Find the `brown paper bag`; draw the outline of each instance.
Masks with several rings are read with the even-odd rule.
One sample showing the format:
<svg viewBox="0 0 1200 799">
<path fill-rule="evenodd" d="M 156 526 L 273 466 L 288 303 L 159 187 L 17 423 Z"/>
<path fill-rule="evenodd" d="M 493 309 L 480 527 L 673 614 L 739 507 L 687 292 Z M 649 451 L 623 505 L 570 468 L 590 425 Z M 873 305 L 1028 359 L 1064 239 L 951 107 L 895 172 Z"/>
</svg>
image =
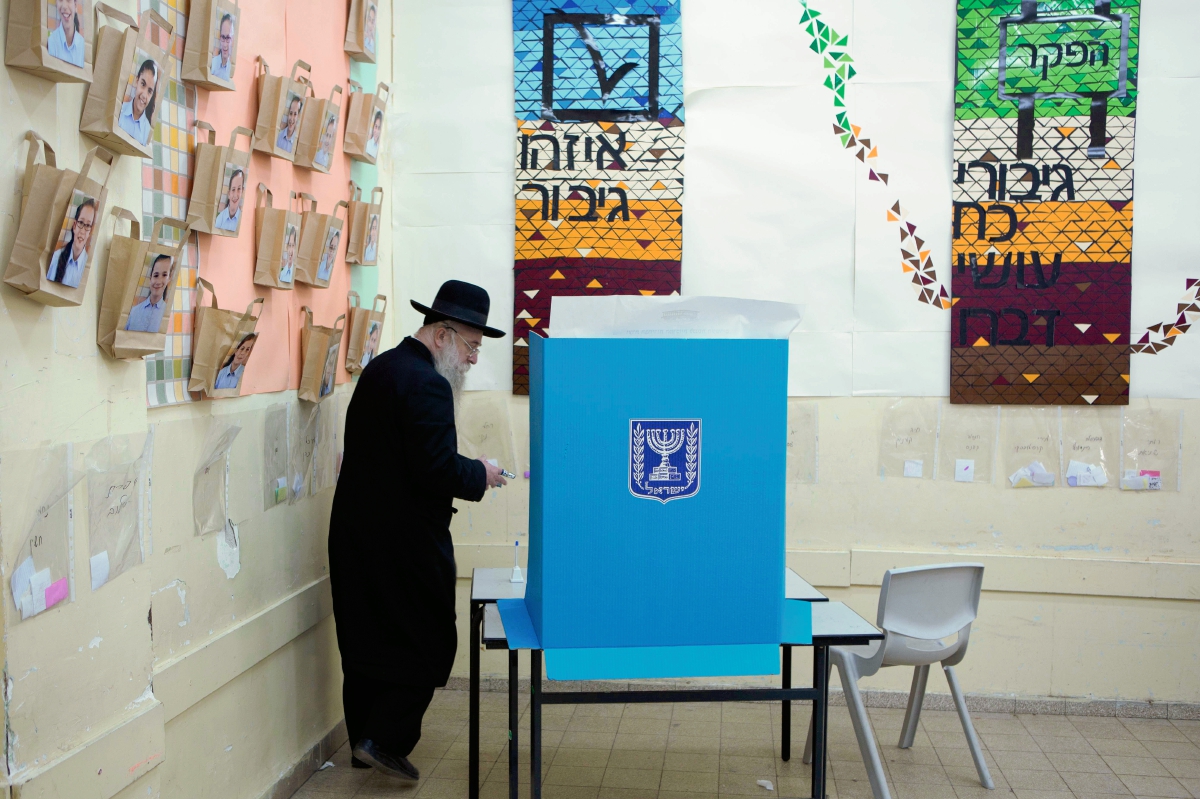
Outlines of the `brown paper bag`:
<svg viewBox="0 0 1200 799">
<path fill-rule="evenodd" d="M 381 149 L 385 111 L 390 92 L 388 85 L 384 83 L 379 83 L 375 94 L 364 94 L 361 87 L 355 81 L 349 81 L 350 88 L 349 109 L 344 140 L 344 151 L 356 160 L 372 164 L 376 163 Z"/>
<path fill-rule="evenodd" d="M 344 51 L 349 54 L 352 60 L 375 64 L 378 48 L 378 0 L 351 0 L 344 46 Z"/>
<path fill-rule="evenodd" d="M 301 193 L 300 197 L 311 204 L 303 213 L 298 256 L 296 262 L 295 278 L 297 282 L 321 288 L 328 287 L 333 271 L 336 266 L 340 247 L 343 236 L 344 220 L 337 217 L 338 208 L 348 208 L 346 201 L 339 201 L 332 214 L 322 214 L 317 211 L 317 200 L 311 194 Z"/>
<path fill-rule="evenodd" d="M 89 12 L 92 0 L 71 0 L 62 4 L 61 13 L 58 3 L 45 0 L 9 0 L 5 61 L 7 65 L 39 76 L 54 82 L 89 83 L 92 79 L 95 25 L 93 15 Z M 69 33 L 71 41 L 66 41 Z"/>
<path fill-rule="evenodd" d="M 387 300 L 386 295 L 377 294 L 370 309 L 361 307 L 358 294 L 352 290 L 348 294 L 349 306 L 349 334 L 345 367 L 352 374 L 360 373 L 379 352 Z"/>
<path fill-rule="evenodd" d="M 57 171 L 55 152 L 51 145 L 35 132 L 31 130 L 26 132 L 24 139 L 29 142 L 25 174 L 22 181 L 22 196 L 20 209 L 22 216 L 32 186 L 40 169 Z M 43 164 L 36 163 L 36 159 L 39 143 L 43 152 Z"/>
<path fill-rule="evenodd" d="M 212 285 L 202 278 L 198 278 L 193 334 L 192 368 L 188 387 L 188 391 L 203 391 L 209 399 L 239 396 L 244 371 L 258 335 L 255 331 L 258 318 L 255 311 L 261 314 L 263 298 L 254 299 L 242 313 L 220 309 Z M 202 301 L 202 288 L 206 288 L 212 296 L 211 306 L 205 306 Z"/>
<path fill-rule="evenodd" d="M 306 62 L 298 60 L 294 63 L 290 77 L 274 76 L 270 74 L 267 62 L 259 55 L 258 62 L 261 68 L 257 78 L 259 104 L 253 144 L 254 149 L 288 161 L 294 161 L 305 100 L 311 90 L 309 79 L 297 80 L 297 70 L 303 69 L 311 74 L 311 68 Z"/>
<path fill-rule="evenodd" d="M 326 173 L 330 171 L 341 113 L 340 105 L 334 103 L 334 95 L 343 93 L 341 85 L 334 85 L 328 100 L 313 100 L 306 102 L 300 130 L 300 139 L 295 158 L 295 165 Z"/>
<path fill-rule="evenodd" d="M 189 202 L 187 221 L 196 231 L 229 237 L 238 237 L 244 214 L 249 165 L 251 158 L 250 149 L 238 150 L 236 144 L 239 134 L 251 140 L 254 133 L 247 128 L 238 127 L 233 130 L 228 147 L 215 145 L 215 131 L 208 123 L 197 120 L 197 130 L 207 130 L 207 141 L 198 141 L 195 153 L 191 198 Z"/>
<path fill-rule="evenodd" d="M 357 198 L 349 203 L 348 215 L 349 239 L 346 259 L 347 263 L 366 265 L 376 265 L 378 257 L 378 246 L 381 224 L 381 206 L 384 189 L 377 186 L 372 190 L 370 202 L 361 201 L 361 190 L 351 182 L 352 194 L 357 193 Z"/>
<path fill-rule="evenodd" d="M 110 244 L 97 329 L 97 344 L 106 353 L 116 359 L 135 360 L 164 351 L 170 324 L 178 270 L 190 233 L 187 224 L 181 220 L 163 218 L 156 221 L 149 241 L 142 241 L 138 219 L 126 209 L 115 207 L 112 214 L 131 223 L 130 237 L 114 235 Z M 177 239 L 163 243 L 161 237 L 164 227 L 177 230 Z"/>
<path fill-rule="evenodd" d="M 336 319 L 333 328 L 312 325 L 312 310 L 304 305 L 301 309 L 306 316 L 301 336 L 302 364 L 302 372 L 298 395 L 299 399 L 314 402 L 319 402 L 332 393 L 336 376 L 337 357 L 344 329 L 345 313 Z"/>
<path fill-rule="evenodd" d="M 156 12 L 148 11 L 141 16 L 139 23 L 101 3 L 96 8 L 110 18 L 126 22 L 128 27 L 120 32 L 111 23 L 98 30 L 94 75 L 85 100 L 79 130 L 117 153 L 151 158 L 161 101 L 167 91 L 175 39 L 172 26 Z M 151 22 L 170 34 L 170 42 L 165 50 L 157 46 L 150 33 Z"/>
<path fill-rule="evenodd" d="M 79 306 L 82 302 L 107 197 L 107 182 L 111 179 L 118 156 L 102 148 L 95 148 L 88 153 L 80 172 L 32 163 L 36 145 L 27 134 L 31 147 L 26 169 L 33 168 L 33 178 L 29 181 L 27 172 L 22 212 L 10 257 L 4 273 L 4 282 L 26 293 L 32 299 L 51 306 Z M 97 162 L 108 164 L 108 173 L 103 184 L 93 178 L 93 168 Z M 53 160 L 52 150 L 47 160 Z"/>
<path fill-rule="evenodd" d="M 293 289 L 296 260 L 298 256 L 302 215 L 290 207 L 286 209 L 273 209 L 273 195 L 265 185 L 260 182 L 257 189 L 256 212 L 256 262 L 253 282 L 258 285 L 287 290 Z M 294 205 L 297 198 L 295 191 L 290 193 L 290 205 Z"/>
<path fill-rule="evenodd" d="M 237 57 L 237 42 L 239 38 L 240 10 L 237 0 L 190 0 L 188 23 L 182 67 L 183 80 L 214 90 L 233 91 Z"/>
</svg>

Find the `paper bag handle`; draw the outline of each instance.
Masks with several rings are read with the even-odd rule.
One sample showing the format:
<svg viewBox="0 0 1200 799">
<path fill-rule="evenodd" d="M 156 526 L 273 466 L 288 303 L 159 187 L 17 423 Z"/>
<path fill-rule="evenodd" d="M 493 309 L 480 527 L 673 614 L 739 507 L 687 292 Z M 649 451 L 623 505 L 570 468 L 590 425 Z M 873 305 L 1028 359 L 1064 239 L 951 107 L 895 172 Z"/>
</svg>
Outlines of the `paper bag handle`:
<svg viewBox="0 0 1200 799">
<path fill-rule="evenodd" d="M 390 97 L 390 88 L 387 83 L 380 82 L 377 87 L 376 92 L 376 97 L 382 96 L 382 103 L 386 106 L 387 102 Z"/>
<path fill-rule="evenodd" d="M 302 60 L 297 60 L 294 64 L 291 73 L 290 80 L 294 82 L 297 80 L 296 74 L 298 69 L 303 69 L 309 73 L 309 78 L 311 81 L 311 66 Z"/>
<path fill-rule="evenodd" d="M 209 145 L 215 145 L 216 137 L 215 128 L 207 122 L 200 120 L 196 120 L 196 126 L 197 130 L 208 130 L 207 137 Z"/>
<path fill-rule="evenodd" d="M 338 208 L 345 208 L 347 213 L 343 216 L 342 221 L 345 222 L 348 218 L 348 209 L 349 205 L 347 201 L 341 199 L 335 206 L 334 210 L 332 213 L 332 217 L 336 219 L 337 215 Z"/>
<path fill-rule="evenodd" d="M 356 309 L 361 307 L 360 297 L 357 292 L 351 290 L 347 293 L 349 308 Z"/>
<path fill-rule="evenodd" d="M 30 130 L 25 134 L 25 139 L 30 142 L 26 166 L 27 174 L 34 166 L 38 148 L 38 143 L 41 143 L 46 164 L 52 168 L 56 168 L 56 158 L 54 150 L 48 142 L 34 131 Z"/>
<path fill-rule="evenodd" d="M 180 242 L 176 248 L 177 252 L 181 250 L 186 244 L 188 236 L 190 232 L 190 225 L 185 220 L 169 218 L 159 218 L 155 223 L 152 229 L 150 240 L 151 245 L 161 245 L 160 235 L 163 228 L 171 228 L 181 232 Z M 167 242 L 171 244 L 175 244 L 175 242 Z"/>
<path fill-rule="evenodd" d="M 301 76 L 294 81 L 305 86 L 305 90 L 304 94 L 308 97 L 315 98 L 315 90 L 311 81 L 307 77 Z"/>
<path fill-rule="evenodd" d="M 294 213 L 295 211 L 296 201 L 299 197 L 295 191 L 289 191 L 289 200 L 288 213 Z M 302 213 L 303 211 L 302 207 L 300 213 Z"/>
<path fill-rule="evenodd" d="M 162 16 L 157 11 L 149 10 L 143 14 L 143 18 L 148 18 L 156 24 L 162 29 L 166 31 L 171 40 L 166 48 L 163 49 L 169 58 L 174 51 L 174 40 L 175 38 L 173 26 Z"/>
<path fill-rule="evenodd" d="M 129 15 L 114 8 L 102 2 L 95 5 L 96 28 L 99 29 L 99 17 L 103 16 L 111 20 L 121 21 L 131 28 L 138 29 L 138 21 Z"/>
<path fill-rule="evenodd" d="M 318 202 L 314 195 L 305 192 L 301 192 L 297 195 L 304 201 L 308 201 L 310 205 L 308 212 L 316 213 Z"/>
<path fill-rule="evenodd" d="M 355 91 L 362 92 L 362 85 L 351 79 L 347 81 L 350 88 L 350 94 L 354 93 Z"/>
<path fill-rule="evenodd" d="M 80 171 L 80 179 L 84 179 L 89 178 L 91 167 L 97 159 L 108 165 L 109 169 L 104 181 L 101 185 L 106 189 L 109 181 L 112 177 L 115 170 L 115 165 L 119 158 L 118 155 L 102 147 L 94 147 L 88 154 Z"/>
<path fill-rule="evenodd" d="M 254 300 L 248 305 L 244 314 L 243 313 L 242 321 L 249 319 L 253 320 L 256 324 L 261 315 L 264 305 L 265 299 L 260 297 Z M 257 316 L 253 315 L 255 308 L 257 306 L 258 314 Z"/>
<path fill-rule="evenodd" d="M 378 205 L 382 203 L 384 190 L 380 185 L 373 188 L 371 196 L 371 205 Z M 376 200 L 376 195 L 378 192 L 378 200 Z"/>
<path fill-rule="evenodd" d="M 313 327 L 313 311 L 307 306 L 302 306 L 300 310 L 305 314 L 304 329 L 309 330 Z"/>
<path fill-rule="evenodd" d="M 377 294 L 373 302 L 372 311 L 379 313 L 385 313 L 388 301 L 386 296 L 381 294 Z M 383 308 L 378 307 L 381 299 L 383 303 Z"/>
<path fill-rule="evenodd" d="M 141 240 L 141 228 L 140 223 L 136 216 L 131 212 L 118 206 L 113 206 L 112 215 L 120 219 L 124 219 L 130 222 L 130 238 L 137 240 Z"/>
<path fill-rule="evenodd" d="M 344 331 L 345 327 L 346 314 L 341 314 L 335 321 L 332 329 L 336 332 L 340 332 Z"/>
<path fill-rule="evenodd" d="M 218 302 L 213 285 L 203 278 L 197 277 L 197 290 L 196 307 L 202 306 L 202 299 L 203 289 L 206 288 L 212 296 L 211 308 L 218 309 Z"/>
<path fill-rule="evenodd" d="M 239 135 L 244 135 L 252 144 L 253 135 L 253 131 L 241 126 L 239 126 L 234 128 L 230 136 L 229 147 L 230 150 L 236 150 L 236 142 Z M 247 150 L 238 152 L 249 152 L 251 148 L 247 146 Z"/>
<path fill-rule="evenodd" d="M 343 94 L 343 90 L 340 84 L 335 84 L 332 88 L 329 97 L 329 102 L 333 103 L 334 94 Z"/>
<path fill-rule="evenodd" d="M 273 208 L 273 195 L 271 191 L 265 184 L 260 182 L 257 187 L 256 207 L 260 207 Z M 263 201 L 265 197 L 266 202 L 264 207 Z"/>
<path fill-rule="evenodd" d="M 360 201 L 362 192 L 361 188 L 352 180 L 349 181 L 350 192 L 349 196 L 351 202 Z"/>
<path fill-rule="evenodd" d="M 263 57 L 260 54 L 256 59 L 258 68 L 262 69 L 261 70 L 261 75 L 270 75 L 269 66 Z"/>
</svg>

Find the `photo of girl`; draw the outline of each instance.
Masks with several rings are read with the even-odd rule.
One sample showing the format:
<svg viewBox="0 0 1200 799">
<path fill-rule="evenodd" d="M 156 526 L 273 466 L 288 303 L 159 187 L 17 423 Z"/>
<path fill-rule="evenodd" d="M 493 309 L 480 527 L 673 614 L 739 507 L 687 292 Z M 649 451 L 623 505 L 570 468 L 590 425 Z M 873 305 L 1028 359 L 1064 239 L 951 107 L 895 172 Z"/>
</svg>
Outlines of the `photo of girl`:
<svg viewBox="0 0 1200 799">
<path fill-rule="evenodd" d="M 134 304 L 130 310 L 125 330 L 133 332 L 159 333 L 166 309 L 165 294 L 170 286 L 174 276 L 174 261 L 170 255 L 153 253 L 148 256 L 150 263 L 145 293 L 140 289 L 138 294 L 146 299 Z"/>
<path fill-rule="evenodd" d="M 216 40 L 218 45 L 216 53 L 212 59 L 209 70 L 211 77 L 231 81 L 233 68 L 232 57 L 235 21 L 233 15 L 227 12 L 219 17 L 217 23 Z"/>
<path fill-rule="evenodd" d="M 371 134 L 365 148 L 367 155 L 373 158 L 377 157 L 379 152 L 383 120 L 383 112 L 377 109 L 373 118 Z"/>
<path fill-rule="evenodd" d="M 377 321 L 371 321 L 368 327 L 367 341 L 364 343 L 363 352 L 360 361 L 360 368 L 365 368 L 375 355 L 379 346 L 381 334 L 381 324 Z"/>
<path fill-rule="evenodd" d="M 322 399 L 333 391 L 337 357 L 340 347 L 340 339 L 329 347 L 323 368 L 321 382 L 319 390 L 319 395 Z"/>
<path fill-rule="evenodd" d="M 292 283 L 298 242 L 298 228 L 294 225 L 288 224 L 285 228 L 285 245 L 278 280 L 283 283 Z"/>
<path fill-rule="evenodd" d="M 47 271 L 47 279 L 73 288 L 78 288 L 86 267 L 92 241 L 91 236 L 95 222 L 97 201 L 76 188 L 74 192 L 58 238 L 58 247 L 51 257 Z"/>
<path fill-rule="evenodd" d="M 214 390 L 229 389 L 237 389 L 244 374 L 244 370 L 258 337 L 258 333 L 249 333 L 230 352 L 217 374 L 214 384 Z"/>
<path fill-rule="evenodd" d="M 84 66 L 86 44 L 83 31 L 83 21 L 87 16 L 85 0 L 55 0 L 53 12 L 49 12 L 47 46 L 49 55 L 80 68 Z"/>
<path fill-rule="evenodd" d="M 231 163 L 226 165 L 226 173 L 224 185 L 224 192 L 219 206 L 221 209 L 216 218 L 214 225 L 215 229 L 237 233 L 240 225 L 246 177 L 243 169 Z"/>
<path fill-rule="evenodd" d="M 375 2 L 368 2 L 366 9 L 364 27 L 364 49 L 372 55 L 376 55 L 377 23 L 377 8 Z"/>
<path fill-rule="evenodd" d="M 329 281 L 336 260 L 340 243 L 341 231 L 331 227 L 328 232 L 324 249 L 318 267 L 317 278 L 322 281 Z"/>
<path fill-rule="evenodd" d="M 314 163 L 326 169 L 330 168 L 335 143 L 338 123 L 337 114 L 328 111 L 322 130 L 319 149 L 314 158 Z"/>
<path fill-rule="evenodd" d="M 379 214 L 373 214 L 369 216 L 368 234 L 363 253 L 363 262 L 373 264 L 377 258 L 380 218 Z"/>
<path fill-rule="evenodd" d="M 160 66 L 141 49 L 135 51 L 133 66 L 134 71 L 128 82 L 123 103 L 118 118 L 118 126 L 141 146 L 146 146 L 152 137 L 158 85 L 160 76 Z"/>
</svg>

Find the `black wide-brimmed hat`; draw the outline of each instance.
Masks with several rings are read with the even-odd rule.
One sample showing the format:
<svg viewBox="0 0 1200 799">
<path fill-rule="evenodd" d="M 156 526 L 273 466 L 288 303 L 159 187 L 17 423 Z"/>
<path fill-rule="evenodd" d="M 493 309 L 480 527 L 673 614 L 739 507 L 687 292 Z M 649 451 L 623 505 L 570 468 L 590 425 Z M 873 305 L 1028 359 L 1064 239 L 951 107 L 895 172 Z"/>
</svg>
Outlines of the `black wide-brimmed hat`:
<svg viewBox="0 0 1200 799">
<path fill-rule="evenodd" d="M 412 306 L 425 315 L 425 323 L 430 324 L 439 321 L 448 320 L 457 322 L 479 330 L 487 337 L 496 338 L 506 335 L 500 330 L 490 327 L 486 324 L 490 307 L 490 299 L 486 290 L 478 286 L 458 280 L 447 280 L 440 288 L 431 307 L 426 306 L 414 300 L 410 300 Z"/>
</svg>

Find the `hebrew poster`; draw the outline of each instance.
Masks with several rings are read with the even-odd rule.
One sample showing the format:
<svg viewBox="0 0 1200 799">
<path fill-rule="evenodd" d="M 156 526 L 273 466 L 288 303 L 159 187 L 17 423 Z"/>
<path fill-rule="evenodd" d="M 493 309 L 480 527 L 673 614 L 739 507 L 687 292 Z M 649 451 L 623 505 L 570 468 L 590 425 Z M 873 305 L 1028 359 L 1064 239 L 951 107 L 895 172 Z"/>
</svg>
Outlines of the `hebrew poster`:
<svg viewBox="0 0 1200 799">
<path fill-rule="evenodd" d="M 678 0 L 626 0 L 627 5 L 595 0 L 513 0 L 516 133 L 516 199 L 513 393 L 528 394 L 528 335 L 548 333 L 551 297 L 596 294 L 671 294 L 680 291 L 684 125 L 680 9 Z"/>
<path fill-rule="evenodd" d="M 1051 4 L 1024 0 L 958 0 L 953 227 L 951 401 L 957 403 L 1026 404 L 1127 404 L 1129 384 L 1134 131 L 1137 88 L 1139 0 L 1059 0 Z"/>
</svg>

